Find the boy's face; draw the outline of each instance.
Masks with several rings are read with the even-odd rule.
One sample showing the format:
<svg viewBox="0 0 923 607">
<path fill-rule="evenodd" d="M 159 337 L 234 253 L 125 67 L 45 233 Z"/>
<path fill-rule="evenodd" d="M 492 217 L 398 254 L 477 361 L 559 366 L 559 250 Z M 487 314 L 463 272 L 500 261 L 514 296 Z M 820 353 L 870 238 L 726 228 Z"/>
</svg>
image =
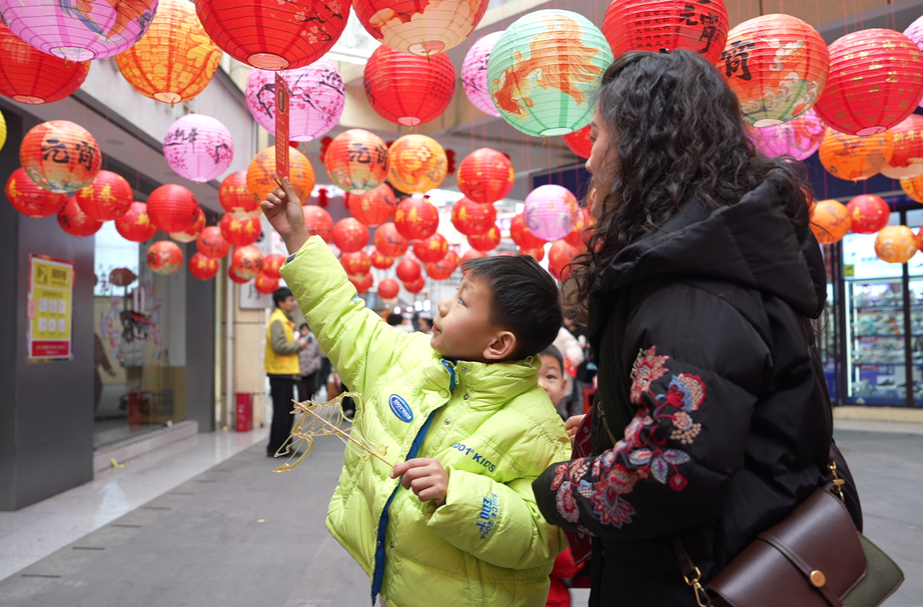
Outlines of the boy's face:
<svg viewBox="0 0 923 607">
<path fill-rule="evenodd" d="M 557 407 L 564 395 L 565 387 L 565 383 L 563 373 L 559 362 L 556 357 L 549 355 L 541 355 L 542 366 L 539 372 L 538 383 L 546 392 L 553 405 Z"/>
<path fill-rule="evenodd" d="M 455 295 L 441 301 L 438 305 L 439 316 L 433 321 L 433 333 L 430 345 L 445 358 L 489 363 L 503 360 L 512 354 L 515 349 L 515 338 L 512 333 L 493 326 L 490 320 L 490 288 L 477 278 L 466 276 Z"/>
</svg>

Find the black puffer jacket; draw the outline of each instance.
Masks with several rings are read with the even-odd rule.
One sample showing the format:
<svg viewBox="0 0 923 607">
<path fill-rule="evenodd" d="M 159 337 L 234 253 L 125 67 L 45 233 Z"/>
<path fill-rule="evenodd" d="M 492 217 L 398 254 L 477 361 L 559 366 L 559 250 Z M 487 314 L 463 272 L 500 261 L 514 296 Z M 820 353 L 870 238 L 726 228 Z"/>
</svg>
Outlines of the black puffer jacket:
<svg viewBox="0 0 923 607">
<path fill-rule="evenodd" d="M 818 246 L 807 225 L 796 228 L 785 214 L 785 201 L 802 198 L 782 179 L 774 175 L 735 204 L 714 210 L 692 200 L 659 230 L 623 249 L 597 281 L 590 306 L 589 332 L 599 371 L 599 406 L 594 408 L 594 457 L 553 465 L 533 485 L 543 515 L 564 528 L 595 534 L 591 605 L 696 606 L 691 589 L 684 583 L 668 537 L 677 531 L 706 580 L 714 576 L 763 530 L 772 525 L 831 476 L 827 467 L 833 423 L 823 375 L 808 341 L 812 341 L 809 320 L 820 315 L 826 296 L 824 263 Z"/>
</svg>

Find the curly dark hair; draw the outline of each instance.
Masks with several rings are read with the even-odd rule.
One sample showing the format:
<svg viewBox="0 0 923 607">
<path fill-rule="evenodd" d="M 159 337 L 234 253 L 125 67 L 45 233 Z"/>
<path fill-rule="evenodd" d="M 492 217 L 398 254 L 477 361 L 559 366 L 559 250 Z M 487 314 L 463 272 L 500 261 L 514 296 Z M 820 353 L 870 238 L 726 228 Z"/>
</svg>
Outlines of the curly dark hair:
<svg viewBox="0 0 923 607">
<path fill-rule="evenodd" d="M 737 97 L 713 65 L 691 51 L 681 50 L 657 53 L 635 51 L 622 54 L 608 68 L 596 93 L 597 109 L 596 120 L 601 120 L 611 143 L 601 158 L 594 158 L 590 195 L 603 196 L 596 204 L 596 223 L 585 234 L 588 250 L 571 263 L 576 288 L 571 290 L 569 302 L 583 317 L 595 279 L 617 253 L 672 217 L 684 202 L 695 198 L 715 208 L 736 203 L 744 194 L 758 186 L 772 170 L 791 183 L 795 192 L 811 193 L 803 165 L 793 158 L 769 159 L 756 150 L 747 130 Z M 807 226 L 809 211 L 803 195 L 788 201 L 786 212 L 795 224 Z"/>
</svg>

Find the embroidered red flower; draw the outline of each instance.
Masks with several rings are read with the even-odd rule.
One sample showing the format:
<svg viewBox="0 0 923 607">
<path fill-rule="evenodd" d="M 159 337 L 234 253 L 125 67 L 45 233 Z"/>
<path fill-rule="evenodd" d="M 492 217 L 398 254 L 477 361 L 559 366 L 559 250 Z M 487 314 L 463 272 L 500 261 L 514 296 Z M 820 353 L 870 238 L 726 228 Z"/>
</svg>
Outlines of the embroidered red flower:
<svg viewBox="0 0 923 607">
<path fill-rule="evenodd" d="M 556 495 L 556 506 L 558 511 L 564 519 L 574 524 L 579 521 L 580 515 L 576 501 L 572 492 L 572 487 L 569 481 L 564 481 Z"/>
<path fill-rule="evenodd" d="M 647 350 L 641 350 L 635 360 L 631 374 L 632 382 L 630 397 L 631 402 L 641 405 L 641 394 L 651 392 L 650 385 L 668 372 L 664 365 L 669 358 L 668 356 L 657 356 L 656 351 L 656 344 Z"/>
</svg>

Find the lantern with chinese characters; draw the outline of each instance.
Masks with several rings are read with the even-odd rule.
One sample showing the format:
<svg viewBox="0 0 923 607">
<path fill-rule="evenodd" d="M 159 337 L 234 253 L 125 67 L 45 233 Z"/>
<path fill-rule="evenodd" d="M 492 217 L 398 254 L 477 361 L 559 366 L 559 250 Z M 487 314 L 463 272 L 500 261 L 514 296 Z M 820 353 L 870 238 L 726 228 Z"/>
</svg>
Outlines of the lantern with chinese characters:
<svg viewBox="0 0 923 607">
<path fill-rule="evenodd" d="M 181 232 L 191 228 L 195 223 L 201 210 L 194 194 L 185 187 L 174 184 L 167 184 L 157 188 L 149 195 L 147 203 L 147 210 L 151 221 L 161 230 L 168 233 Z"/>
<path fill-rule="evenodd" d="M 4 146 L 7 138 L 8 131 L 6 121 L 1 112 L 0 115 L 0 150 Z"/>
<path fill-rule="evenodd" d="M 159 0 L 158 8 L 146 35 L 133 46 L 115 57 L 118 68 L 130 85 L 143 95 L 161 102 L 173 104 L 184 102 L 196 97 L 209 83 L 217 70 L 222 52 L 207 36 L 195 13 L 193 6 L 186 0 Z"/>
<path fill-rule="evenodd" d="M 467 236 L 482 234 L 488 231 L 495 224 L 497 217 L 496 208 L 491 204 L 481 204 L 472 201 L 467 198 L 461 198 L 453 205 L 451 219 L 453 225 L 460 233 Z"/>
<path fill-rule="evenodd" d="M 525 214 L 521 213 L 513 217 L 510 227 L 510 235 L 515 244 L 522 248 L 536 248 L 543 247 L 546 241 L 539 238 L 529 231 L 526 222 Z"/>
<path fill-rule="evenodd" d="M 57 193 L 73 193 L 91 183 L 99 171 L 101 164 L 101 156 L 97 142 L 87 130 L 75 123 L 64 120 L 54 120 L 39 124 L 28 131 L 20 145 L 20 163 L 31 179 L 41 187 Z"/>
<path fill-rule="evenodd" d="M 304 205 L 303 209 L 305 224 L 309 236 L 316 235 L 320 236 L 326 243 L 331 243 L 334 229 L 334 223 L 329 213 L 324 209 L 316 205 Z"/>
<path fill-rule="evenodd" d="M 467 251 L 461 258 L 461 263 L 464 264 L 464 262 L 474 259 L 486 257 L 489 256 L 485 252 L 472 248 Z"/>
<path fill-rule="evenodd" d="M 230 250 L 231 244 L 225 239 L 219 226 L 210 226 L 203 229 L 199 235 L 196 242 L 198 251 L 207 257 L 211 257 L 217 259 L 223 258 Z"/>
<path fill-rule="evenodd" d="M 887 226 L 890 216 L 890 210 L 885 200 L 875 195 L 861 195 L 853 198 L 847 206 L 850 216 L 851 231 L 855 233 L 870 234 L 877 232 Z"/>
<path fill-rule="evenodd" d="M 806 111 L 815 103 L 824 88 L 830 64 L 830 58 L 826 43 L 814 28 L 798 18 L 782 14 L 769 14 L 745 21 L 732 29 L 728 34 L 727 41 L 717 67 L 739 99 L 744 117 L 749 124 L 758 127 L 775 125 L 792 120 Z"/>
<path fill-rule="evenodd" d="M 369 232 L 368 228 L 353 217 L 348 217 L 339 221 L 334 225 L 333 234 L 333 242 L 342 252 L 355 252 L 361 250 L 368 244 L 369 238 Z"/>
<path fill-rule="evenodd" d="M 916 237 L 911 228 L 904 225 L 897 226 L 885 226 L 878 234 L 875 241 L 875 251 L 877 256 L 884 261 L 891 263 L 907 263 L 918 250 Z"/>
<path fill-rule="evenodd" d="M 0 94 L 24 104 L 36 104 L 51 103 L 69 96 L 80 87 L 86 78 L 90 68 L 90 62 L 74 63 L 44 53 L 17 37 L 0 23 L 0 48 L 4 57 L 0 64 Z"/>
<path fill-rule="evenodd" d="M 914 177 L 902 179 L 899 181 L 904 192 L 914 201 L 923 203 L 923 174 Z"/>
<path fill-rule="evenodd" d="M 481 148 L 473 152 L 464 158 L 459 166 L 456 177 L 459 189 L 468 198 L 477 203 L 493 203 L 502 199 L 511 192 L 515 179 L 515 174 L 511 163 L 503 154 L 490 148 Z"/>
<path fill-rule="evenodd" d="M 238 275 L 237 271 L 234 267 L 229 265 L 228 268 L 228 275 L 229 279 L 238 284 L 244 284 L 250 281 L 249 280 Z"/>
<path fill-rule="evenodd" d="M 544 248 L 536 248 L 532 249 L 526 248 L 521 248 L 518 250 L 518 254 L 523 255 L 528 255 L 540 263 L 544 258 Z"/>
<path fill-rule="evenodd" d="M 29 217 L 38 219 L 56 214 L 65 204 L 67 200 L 67 195 L 62 193 L 54 193 L 40 187 L 29 178 L 24 169 L 18 167 L 8 179 L 5 190 L 7 199 L 17 211 Z"/>
<path fill-rule="evenodd" d="M 350 275 L 361 275 L 369 272 L 371 267 L 371 260 L 367 253 L 363 251 L 356 251 L 358 252 L 343 253 L 340 258 L 340 262 L 345 271 Z"/>
<path fill-rule="evenodd" d="M 425 264 L 425 269 L 428 276 L 434 280 L 444 280 L 450 277 L 458 267 L 460 260 L 458 255 L 453 251 L 449 251 L 442 259 L 436 262 L 430 262 Z"/>
<path fill-rule="evenodd" d="M 375 248 L 374 248 L 370 255 L 372 267 L 383 270 L 390 268 L 394 263 L 394 258 L 386 256 Z"/>
<path fill-rule="evenodd" d="M 613 0 L 605 13 L 602 29 L 616 58 L 628 51 L 637 50 L 657 52 L 661 49 L 674 50 L 682 49 L 701 54 L 709 63 L 716 64 L 728 38 L 729 19 L 723 0 L 700 1 L 680 0 Z"/>
<path fill-rule="evenodd" d="M 289 141 L 311 141 L 329 132 L 338 122 L 345 106 L 345 87 L 341 76 L 333 63 L 326 59 L 320 59 L 312 64 L 283 72 L 283 78 L 289 91 Z M 255 68 L 250 73 L 246 81 L 245 96 L 250 112 L 259 124 L 271 134 L 275 136 L 276 102 L 275 72 Z"/>
<path fill-rule="evenodd" d="M 407 194 L 424 193 L 441 185 L 447 175 L 447 157 L 441 145 L 430 137 L 412 134 L 403 136 L 393 143 L 389 151 L 390 166 L 389 171 L 389 182 L 391 186 Z"/>
<path fill-rule="evenodd" d="M 377 290 L 379 297 L 385 300 L 393 299 L 397 297 L 400 289 L 400 285 L 396 280 L 388 278 L 381 281 L 378 286 Z"/>
<path fill-rule="evenodd" d="M 397 265 L 396 271 L 396 275 L 403 283 L 411 282 L 417 279 L 421 276 L 422 270 L 420 263 L 416 260 L 405 258 Z"/>
<path fill-rule="evenodd" d="M 266 199 L 266 195 L 274 190 L 277 186 L 275 179 L 275 147 L 271 146 L 263 150 L 254 157 L 248 167 L 246 177 L 247 187 L 254 201 L 258 203 Z M 289 178 L 294 192 L 302 202 L 307 201 L 311 196 L 315 183 L 315 173 L 309 160 L 297 149 L 289 147 Z"/>
<path fill-rule="evenodd" d="M 449 250 L 447 241 L 441 234 L 436 233 L 426 239 L 413 241 L 413 250 L 414 254 L 420 261 L 432 263 L 443 259 Z"/>
<path fill-rule="evenodd" d="M 551 184 L 547 184 L 537 188 L 527 195 L 525 202 L 524 214 L 527 226 L 530 232 L 539 238 L 548 241 L 553 241 L 566 237 L 571 230 L 573 218 L 578 208 L 577 201 L 571 192 L 562 186 Z"/>
<path fill-rule="evenodd" d="M 170 237 L 174 240 L 184 243 L 189 243 L 197 240 L 199 235 L 205 227 L 206 221 L 205 215 L 200 208 L 196 219 L 192 227 L 182 231 L 169 233 Z"/>
<path fill-rule="evenodd" d="M 174 242 L 165 240 L 155 242 L 147 249 L 146 259 L 148 266 L 156 273 L 162 275 L 168 275 L 172 274 L 181 268 L 183 264 L 183 253 L 181 248 Z"/>
<path fill-rule="evenodd" d="M 389 162 L 388 149 L 383 140 L 373 133 L 360 129 L 350 129 L 336 136 L 330 143 L 324 155 L 324 162 L 328 175 L 334 184 L 351 193 L 358 194 L 380 187 L 388 177 Z"/>
<path fill-rule="evenodd" d="M 588 209 L 584 208 L 579 208 L 573 217 L 572 231 L 563 239 L 569 244 L 576 247 L 581 247 L 585 246 L 585 230 L 589 228 L 593 223 L 592 217 Z"/>
<path fill-rule="evenodd" d="M 455 72 L 451 62 L 447 56 L 419 57 L 402 53 L 383 45 L 375 50 L 366 64 L 364 75 L 364 88 L 366 97 L 373 110 L 387 120 L 406 126 L 415 126 L 431 121 L 443 113 L 455 92 Z"/>
<path fill-rule="evenodd" d="M 216 276 L 220 268 L 220 262 L 215 258 L 206 256 L 199 252 L 195 252 L 190 258 L 188 266 L 191 275 L 200 280 L 208 280 Z"/>
<path fill-rule="evenodd" d="M 259 292 L 265 295 L 270 295 L 279 288 L 279 278 L 272 277 L 264 272 L 257 276 L 254 282 L 254 288 Z"/>
<path fill-rule="evenodd" d="M 243 170 L 230 173 L 222 182 L 219 189 L 219 200 L 225 212 L 237 215 L 252 215 L 261 213 L 259 205 L 260 201 L 255 200 L 247 188 L 246 178 L 247 172 Z"/>
<path fill-rule="evenodd" d="M 163 153 L 168 164 L 177 174 L 194 182 L 204 183 L 216 178 L 225 172 L 233 161 L 234 145 L 230 131 L 219 121 L 211 117 L 200 114 L 188 114 L 175 121 L 168 130 L 163 141 Z"/>
<path fill-rule="evenodd" d="M 868 179 L 882 170 L 888 164 L 893 152 L 893 135 L 889 130 L 876 135 L 862 137 L 841 133 L 829 128 L 819 148 L 819 157 L 822 164 L 830 174 L 841 179 L 855 181 Z"/>
<path fill-rule="evenodd" d="M 253 245 L 235 247 L 231 256 L 231 265 L 239 277 L 249 280 L 254 278 L 262 273 L 264 263 L 262 253 Z"/>
<path fill-rule="evenodd" d="M 224 240 L 231 245 L 238 247 L 250 245 L 258 240 L 262 232 L 262 227 L 260 219 L 255 217 L 248 217 L 236 218 L 226 213 L 219 222 L 219 227 Z"/>
<path fill-rule="evenodd" d="M 101 170 L 90 184 L 78 191 L 75 197 L 82 210 L 90 217 L 99 221 L 105 221 L 118 218 L 127 212 L 133 201 L 133 193 L 130 185 L 123 177 L 113 172 Z"/>
<path fill-rule="evenodd" d="M 102 227 L 103 222 L 95 220 L 86 215 L 80 208 L 76 201 L 75 197 L 71 196 L 57 214 L 58 222 L 62 229 L 69 234 L 78 237 L 86 237 L 94 234 Z"/>
<path fill-rule="evenodd" d="M 500 243 L 501 237 L 500 231 L 496 226 L 492 226 L 488 232 L 478 235 L 469 235 L 467 239 L 472 248 L 485 252 L 493 250 Z"/>
<path fill-rule="evenodd" d="M 267 70 L 286 70 L 305 66 L 317 60 L 333 47 L 345 29 L 349 13 L 349 4 L 339 0 L 316 2 L 309 0 L 253 0 L 246 2 L 234 0 L 195 0 L 195 9 L 208 35 L 221 49 L 232 57 L 252 67 Z"/>
<path fill-rule="evenodd" d="M 504 119 L 518 130 L 534 136 L 556 136 L 571 133 L 591 122 L 593 107 L 590 96 L 599 86 L 603 72 L 614 61 L 609 45 L 598 28 L 580 14 L 561 10 L 539 10 L 525 15 L 511 25 L 493 47 L 488 66 L 488 79 L 492 100 Z"/>
<path fill-rule="evenodd" d="M 768 157 L 774 158 L 789 154 L 798 160 L 804 160 L 810 156 L 817 150 L 824 138 L 826 132 L 826 128 L 823 122 L 811 108 L 803 114 L 788 122 L 774 126 L 769 126 L 753 129 L 753 140 L 758 150 Z"/>
<path fill-rule="evenodd" d="M 403 283 L 406 290 L 411 293 L 417 294 L 425 288 L 426 280 L 422 275 L 416 279 L 412 281 L 408 281 Z"/>
<path fill-rule="evenodd" d="M 407 198 L 399 203 L 395 213 L 394 224 L 400 234 L 409 240 L 416 240 L 428 238 L 434 234 L 438 228 L 439 220 L 438 210 L 429 201 L 422 198 Z"/>
<path fill-rule="evenodd" d="M 374 279 L 369 272 L 358 275 L 349 275 L 348 277 L 349 281 L 353 284 L 358 294 L 366 293 L 374 284 Z"/>
<path fill-rule="evenodd" d="M 893 152 L 888 164 L 880 171 L 884 176 L 894 179 L 902 179 L 918 175 L 923 172 L 923 116 L 912 114 L 901 123 L 890 129 L 894 142 Z"/>
<path fill-rule="evenodd" d="M 393 222 L 387 222 L 376 229 L 373 239 L 374 247 L 383 254 L 389 257 L 398 257 L 404 254 L 407 250 L 410 243 L 397 229 Z"/>
<path fill-rule="evenodd" d="M 589 160 L 592 150 L 592 141 L 589 134 L 590 126 L 588 125 L 572 133 L 563 135 L 563 139 L 568 148 L 576 155 Z"/>
<path fill-rule="evenodd" d="M 393 190 L 385 183 L 370 191 L 362 194 L 347 194 L 347 207 L 352 216 L 365 226 L 376 227 L 392 219 L 396 210 L 397 204 Z"/>
<path fill-rule="evenodd" d="M 272 278 L 278 279 L 281 278 L 280 270 L 286 259 L 280 254 L 274 253 L 264 256 L 264 262 L 263 273 Z"/>
<path fill-rule="evenodd" d="M 490 95 L 487 78 L 487 72 L 490 55 L 494 46 L 504 32 L 498 31 L 481 37 L 470 47 L 463 62 L 461 79 L 466 96 L 475 107 L 486 114 L 500 118 L 500 114 L 494 105 Z"/>
<path fill-rule="evenodd" d="M 488 0 L 443 0 L 439 2 L 423 3 L 412 0 L 354 0 L 354 7 L 356 16 L 371 36 L 387 47 L 406 54 L 429 58 L 457 46 L 471 34 L 487 10 Z"/>
<path fill-rule="evenodd" d="M 912 113 L 923 97 L 923 55 L 914 42 L 899 32 L 885 29 L 863 29 L 843 36 L 829 45 L 830 69 L 827 83 L 815 107 L 820 117 L 832 128 L 843 133 L 862 136 L 877 134 L 900 123 Z"/>
<path fill-rule="evenodd" d="M 147 213 L 147 204 L 140 202 L 132 202 L 127 212 L 115 220 L 115 227 L 119 234 L 124 238 L 132 242 L 144 242 L 153 238 L 159 229 L 151 222 Z"/>
<path fill-rule="evenodd" d="M 851 215 L 846 206 L 835 200 L 823 200 L 816 203 L 811 212 L 810 225 L 819 244 L 834 244 L 843 238 L 851 227 Z"/>
</svg>

